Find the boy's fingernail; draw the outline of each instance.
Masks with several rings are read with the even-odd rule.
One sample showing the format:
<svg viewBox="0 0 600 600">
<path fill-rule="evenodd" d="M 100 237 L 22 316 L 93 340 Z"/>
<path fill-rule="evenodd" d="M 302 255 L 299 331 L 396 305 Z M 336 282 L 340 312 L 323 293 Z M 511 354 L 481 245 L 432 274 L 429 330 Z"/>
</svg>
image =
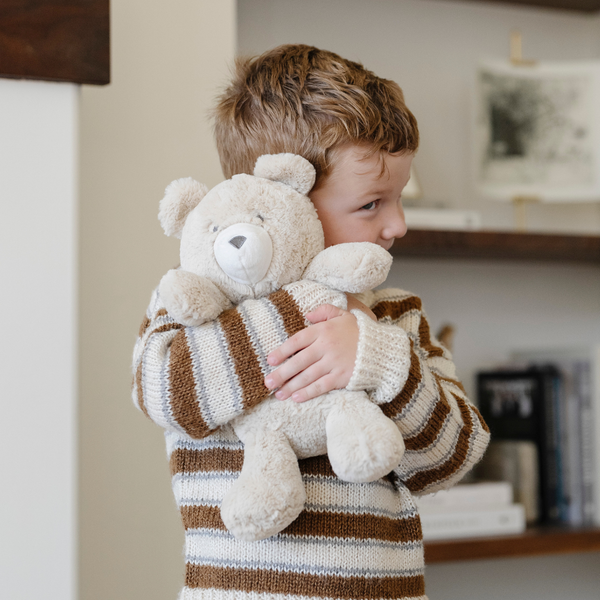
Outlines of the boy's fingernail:
<svg viewBox="0 0 600 600">
<path fill-rule="evenodd" d="M 272 389 L 274 386 L 274 382 L 272 378 L 266 378 L 265 380 L 265 384 L 268 389 Z"/>
<path fill-rule="evenodd" d="M 300 393 L 296 392 L 293 394 L 292 395 L 292 400 L 296 402 L 298 402 L 301 398 L 301 397 Z"/>
<path fill-rule="evenodd" d="M 282 400 L 286 397 L 285 396 L 284 392 L 280 391 L 278 391 L 275 395 L 278 399 Z"/>
</svg>

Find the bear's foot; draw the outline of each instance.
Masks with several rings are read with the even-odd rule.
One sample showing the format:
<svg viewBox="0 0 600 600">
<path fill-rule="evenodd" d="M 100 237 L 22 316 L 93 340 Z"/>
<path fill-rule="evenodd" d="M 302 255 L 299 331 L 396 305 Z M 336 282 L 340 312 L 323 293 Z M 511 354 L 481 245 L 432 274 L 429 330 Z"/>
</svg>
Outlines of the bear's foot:
<svg viewBox="0 0 600 600">
<path fill-rule="evenodd" d="M 328 454 L 333 470 L 340 479 L 356 483 L 363 483 L 377 480 L 391 472 L 400 462 L 404 454 L 404 442 L 402 436 L 395 423 L 385 416 L 378 406 L 370 402 L 363 392 L 343 392 L 345 399 L 337 403 L 328 417 L 326 425 Z"/>
<path fill-rule="evenodd" d="M 245 452 L 243 468 L 239 478 L 230 490 L 226 493 L 221 506 L 221 517 L 228 530 L 238 539 L 244 541 L 257 541 L 277 534 L 294 521 L 303 509 L 306 495 L 296 456 L 284 436 L 275 432 L 270 432 L 266 437 L 258 436 L 250 443 L 245 439 Z"/>
</svg>

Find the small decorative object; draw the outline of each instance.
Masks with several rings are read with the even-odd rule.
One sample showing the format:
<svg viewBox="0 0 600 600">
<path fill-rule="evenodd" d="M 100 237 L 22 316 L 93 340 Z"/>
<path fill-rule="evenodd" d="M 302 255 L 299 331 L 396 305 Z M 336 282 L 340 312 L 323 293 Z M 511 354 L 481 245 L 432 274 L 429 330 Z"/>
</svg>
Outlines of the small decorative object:
<svg viewBox="0 0 600 600">
<path fill-rule="evenodd" d="M 500 200 L 513 201 L 518 211 L 526 202 L 575 202 L 600 200 L 600 61 L 558 62 L 546 63 L 522 60 L 520 56 L 520 37 L 513 36 L 511 61 L 482 62 L 477 75 L 477 89 L 475 174 L 477 186 L 483 195 Z"/>
<path fill-rule="evenodd" d="M 169 271 L 161 280 L 159 292 L 170 315 L 182 324 L 193 326 L 212 320 L 237 303 L 271 294 L 284 286 L 296 286 L 308 298 L 322 298 L 324 302 L 346 308 L 346 292 L 364 292 L 384 282 L 393 259 L 383 248 L 369 242 L 340 244 L 324 249 L 323 231 L 315 209 L 307 195 L 315 181 L 315 169 L 305 158 L 291 154 L 260 156 L 253 175 L 239 174 L 210 190 L 190 178 L 175 181 L 166 190 L 159 217 L 166 234 L 181 238 L 180 254 L 181 268 Z M 225 496 L 221 506 L 221 519 L 236 538 L 246 541 L 256 541 L 276 534 L 293 522 L 303 509 L 306 495 L 297 460 L 327 453 L 334 472 L 343 480 L 355 482 L 373 481 L 386 475 L 399 464 L 404 452 L 404 442 L 398 428 L 364 392 L 343 390 L 331 391 L 308 402 L 280 401 L 271 395 L 228 423 L 244 444 L 244 461 L 240 477 Z"/>
<path fill-rule="evenodd" d="M 447 348 L 451 352 L 453 352 L 453 345 L 455 333 L 455 326 L 449 323 L 444 323 L 440 328 L 436 336 L 439 342 Z"/>
<path fill-rule="evenodd" d="M 417 200 L 423 196 L 422 189 L 414 166 L 411 166 L 409 180 L 404 188 L 402 192 L 402 198 L 405 200 Z"/>
</svg>

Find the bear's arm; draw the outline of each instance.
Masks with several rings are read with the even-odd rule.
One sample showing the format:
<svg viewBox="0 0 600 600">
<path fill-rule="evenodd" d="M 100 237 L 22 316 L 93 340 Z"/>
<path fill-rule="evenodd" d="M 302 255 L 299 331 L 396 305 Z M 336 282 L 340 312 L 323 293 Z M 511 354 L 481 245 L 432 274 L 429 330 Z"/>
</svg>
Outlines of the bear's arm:
<svg viewBox="0 0 600 600">
<path fill-rule="evenodd" d="M 477 408 L 470 403 L 457 376 L 450 352 L 433 337 L 420 298 L 402 290 L 387 289 L 356 296 L 370 307 L 378 319 L 378 323 L 354 310 L 359 322 L 359 345 L 356 366 L 348 388 L 369 390 L 372 399 L 380 405 L 385 414 L 395 421 L 403 435 L 406 449 L 402 463 L 394 470 L 394 475 L 415 494 L 425 494 L 453 486 L 481 459 L 489 441 L 489 431 Z"/>
<path fill-rule="evenodd" d="M 264 378 L 274 367 L 267 365 L 266 356 L 292 335 L 306 326 L 304 314 L 327 302 L 345 308 L 346 295 L 312 282 L 298 282 L 289 285 L 265 298 L 246 301 L 238 306 L 224 312 L 215 320 L 193 327 L 180 325 L 168 313 L 164 307 L 158 291 L 154 292 L 135 346 L 133 360 L 133 399 L 136 406 L 153 421 L 166 429 L 184 433 L 196 438 L 205 437 L 269 396 L 270 392 L 264 385 Z"/>
</svg>

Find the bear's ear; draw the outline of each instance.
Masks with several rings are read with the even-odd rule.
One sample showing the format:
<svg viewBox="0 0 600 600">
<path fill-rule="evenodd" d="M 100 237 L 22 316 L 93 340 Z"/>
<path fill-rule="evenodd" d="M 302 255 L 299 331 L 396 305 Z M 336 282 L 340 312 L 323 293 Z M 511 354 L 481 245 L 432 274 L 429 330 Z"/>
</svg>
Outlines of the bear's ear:
<svg viewBox="0 0 600 600">
<path fill-rule="evenodd" d="M 196 207 L 208 192 L 208 187 L 191 178 L 182 178 L 172 182 L 166 189 L 164 198 L 161 200 L 160 205 L 158 218 L 166 235 L 181 238 L 183 227 L 188 214 Z"/>
<path fill-rule="evenodd" d="M 264 178 L 283 183 L 290 186 L 300 193 L 306 195 L 312 188 L 315 182 L 316 176 L 316 171 L 312 164 L 307 160 L 301 156 L 289 153 L 281 153 L 283 154 L 263 155 L 259 157 L 256 163 L 254 171 L 255 176 Z"/>
</svg>

